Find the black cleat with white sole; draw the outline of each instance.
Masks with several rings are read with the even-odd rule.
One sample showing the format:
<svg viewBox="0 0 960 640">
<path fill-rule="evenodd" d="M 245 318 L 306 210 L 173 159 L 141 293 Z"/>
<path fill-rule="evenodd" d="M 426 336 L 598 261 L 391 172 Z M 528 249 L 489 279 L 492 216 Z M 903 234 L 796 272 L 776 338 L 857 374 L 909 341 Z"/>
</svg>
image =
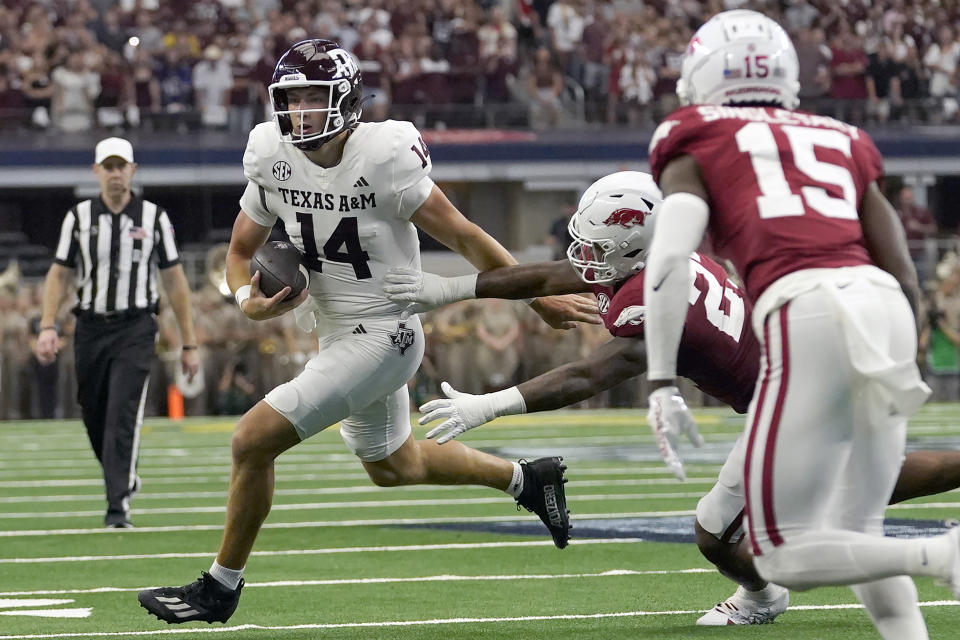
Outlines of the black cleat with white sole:
<svg viewBox="0 0 960 640">
<path fill-rule="evenodd" d="M 141 606 L 161 620 L 171 624 L 197 621 L 225 623 L 235 611 L 244 583 L 242 579 L 237 588 L 233 591 L 206 572 L 202 572 L 200 579 L 181 587 L 164 587 L 139 591 L 138 598 Z"/>
<path fill-rule="evenodd" d="M 565 490 L 564 485 L 567 481 L 563 474 L 567 467 L 562 463 L 563 457 L 546 457 L 529 462 L 520 460 L 524 483 L 522 493 L 516 499 L 518 505 L 537 515 L 548 529 L 557 548 L 563 549 L 568 545 L 570 534 L 569 511 L 566 506 Z"/>
</svg>

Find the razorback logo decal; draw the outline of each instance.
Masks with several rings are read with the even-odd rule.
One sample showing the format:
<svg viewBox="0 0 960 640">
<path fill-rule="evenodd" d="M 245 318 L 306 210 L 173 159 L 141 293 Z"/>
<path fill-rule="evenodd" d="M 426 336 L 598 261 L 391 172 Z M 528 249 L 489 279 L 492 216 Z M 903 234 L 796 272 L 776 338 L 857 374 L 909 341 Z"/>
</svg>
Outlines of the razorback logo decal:
<svg viewBox="0 0 960 640">
<path fill-rule="evenodd" d="M 629 208 L 619 208 L 611 213 L 603 222 L 604 225 L 609 226 L 616 224 L 628 229 L 633 226 L 643 226 L 647 216 L 651 215 L 650 211 L 645 211 Z"/>
</svg>

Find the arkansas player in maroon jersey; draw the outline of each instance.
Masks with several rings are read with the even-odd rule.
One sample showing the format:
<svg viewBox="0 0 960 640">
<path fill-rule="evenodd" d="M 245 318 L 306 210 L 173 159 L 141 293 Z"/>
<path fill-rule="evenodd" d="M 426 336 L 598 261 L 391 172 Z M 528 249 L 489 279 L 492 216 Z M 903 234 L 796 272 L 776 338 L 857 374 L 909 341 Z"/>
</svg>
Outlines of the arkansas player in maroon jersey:
<svg viewBox="0 0 960 640">
<path fill-rule="evenodd" d="M 419 310 L 473 297 L 525 298 L 530 296 L 593 291 L 597 296 L 602 319 L 613 338 L 584 359 L 564 365 L 503 392 L 480 395 L 459 393 L 444 382 L 446 398 L 424 404 L 422 423 L 447 419 L 427 435 L 444 442 L 497 416 L 518 412 L 512 398 L 519 394 L 524 412 L 546 411 L 574 404 L 645 372 L 647 360 L 644 330 L 643 267 L 660 194 L 648 173 L 620 172 L 601 178 L 586 190 L 568 228 L 574 240 L 568 251 L 569 260 L 502 268 L 459 278 L 444 278 L 433 274 L 405 271 L 387 274 L 385 290 L 396 303 L 415 303 Z M 679 374 L 691 379 L 699 388 L 744 414 L 747 410 L 759 370 L 759 345 L 750 328 L 750 305 L 720 265 L 706 257 L 693 252 L 686 314 L 678 363 Z M 739 441 L 720 473 L 720 481 L 697 505 L 696 539 L 701 552 L 753 599 L 723 602 L 698 620 L 698 625 L 757 624 L 770 621 L 787 607 L 787 591 L 763 580 L 754 569 L 749 548 L 743 539 L 743 495 L 740 470 L 743 464 L 744 443 Z M 960 487 L 960 453 L 925 451 L 908 455 L 891 501 L 896 502 Z M 683 475 L 682 464 L 673 471 Z"/>
<path fill-rule="evenodd" d="M 933 576 L 947 580 L 960 598 L 960 528 L 935 538 L 896 540 L 883 537 L 882 518 L 903 459 L 907 420 L 930 394 L 915 365 L 917 280 L 898 217 L 875 183 L 882 171 L 881 157 L 864 131 L 829 118 L 797 112 L 797 55 L 785 31 L 771 19 L 750 10 L 719 13 L 699 29 L 687 48 L 677 92 L 684 106 L 661 123 L 651 142 L 650 166 L 665 196 L 650 249 L 645 286 L 650 381 L 650 418 L 656 430 L 671 433 L 693 429 L 693 420 L 674 383 L 686 301 L 690 254 L 708 231 L 715 250 L 734 264 L 754 305 L 752 323 L 762 347 L 759 382 L 748 413 L 743 472 L 749 540 L 759 574 L 774 583 L 801 590 L 823 585 L 851 585 L 884 638 L 927 638 L 911 575 Z"/>
</svg>

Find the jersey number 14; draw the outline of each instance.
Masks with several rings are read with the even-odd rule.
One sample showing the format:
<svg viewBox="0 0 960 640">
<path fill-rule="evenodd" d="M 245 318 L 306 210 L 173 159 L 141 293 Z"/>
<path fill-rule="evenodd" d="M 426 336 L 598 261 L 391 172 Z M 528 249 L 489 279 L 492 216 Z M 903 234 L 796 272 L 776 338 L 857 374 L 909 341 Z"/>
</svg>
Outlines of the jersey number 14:
<svg viewBox="0 0 960 640">
<path fill-rule="evenodd" d="M 334 262 L 352 264 L 357 280 L 368 279 L 372 276 L 368 263 L 370 258 L 368 253 L 360 246 L 357 217 L 343 217 L 322 247 L 323 254 L 322 258 Z M 297 219 L 300 224 L 304 250 L 304 261 L 307 267 L 318 272 L 322 272 L 322 262 L 317 246 L 313 223 L 313 214 L 297 211 Z"/>
</svg>

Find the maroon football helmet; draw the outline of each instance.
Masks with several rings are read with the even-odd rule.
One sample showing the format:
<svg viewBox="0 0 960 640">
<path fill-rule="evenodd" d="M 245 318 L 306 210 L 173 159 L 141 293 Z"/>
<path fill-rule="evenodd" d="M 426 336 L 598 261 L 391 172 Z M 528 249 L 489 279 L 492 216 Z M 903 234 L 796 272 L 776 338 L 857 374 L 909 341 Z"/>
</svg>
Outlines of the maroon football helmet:
<svg viewBox="0 0 960 640">
<path fill-rule="evenodd" d="M 279 60 L 268 88 L 273 110 L 273 115 L 278 125 L 282 140 L 292 144 L 305 151 L 316 149 L 344 130 L 354 128 L 359 121 L 362 110 L 361 74 L 355 58 L 335 42 L 321 39 L 311 39 L 294 44 Z M 309 87 L 327 87 L 326 105 L 317 108 L 289 110 L 288 90 Z M 320 114 L 322 126 L 305 126 L 303 115 L 309 113 Z M 295 128 L 290 113 L 298 113 L 300 126 Z"/>
</svg>

